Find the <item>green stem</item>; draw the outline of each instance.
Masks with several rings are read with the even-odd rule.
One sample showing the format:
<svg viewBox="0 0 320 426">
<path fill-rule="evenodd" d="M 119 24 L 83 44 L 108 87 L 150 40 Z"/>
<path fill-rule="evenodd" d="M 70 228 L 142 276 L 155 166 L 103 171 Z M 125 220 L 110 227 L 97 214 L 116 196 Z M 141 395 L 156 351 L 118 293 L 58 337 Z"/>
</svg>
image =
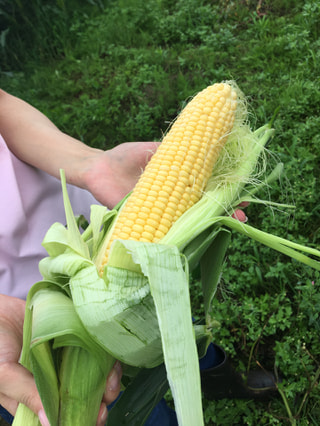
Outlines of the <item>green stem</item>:
<svg viewBox="0 0 320 426">
<path fill-rule="evenodd" d="M 319 367 L 316 372 L 315 376 L 310 386 L 310 387 L 305 394 L 297 412 L 296 416 L 299 416 L 302 410 L 303 406 L 305 403 L 307 399 L 307 398 L 314 386 L 316 386 L 320 376 L 320 367 Z"/>
<path fill-rule="evenodd" d="M 289 417 L 289 422 L 290 420 L 291 425 L 296 426 L 296 419 L 293 417 L 292 412 L 289 405 L 288 401 L 284 392 L 282 389 L 278 388 L 278 390 L 281 396 L 285 406 L 287 412 Z"/>
</svg>

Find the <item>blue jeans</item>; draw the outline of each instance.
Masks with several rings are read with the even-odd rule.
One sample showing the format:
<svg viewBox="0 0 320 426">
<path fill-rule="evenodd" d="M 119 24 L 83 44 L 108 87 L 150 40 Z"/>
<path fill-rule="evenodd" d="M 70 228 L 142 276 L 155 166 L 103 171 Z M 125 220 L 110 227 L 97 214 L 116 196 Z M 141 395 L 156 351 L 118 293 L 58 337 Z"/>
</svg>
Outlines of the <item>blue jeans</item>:
<svg viewBox="0 0 320 426">
<path fill-rule="evenodd" d="M 157 405 L 151 413 L 147 421 L 144 426 L 178 426 L 176 415 L 174 410 L 169 407 L 163 398 Z M 213 367 L 217 365 L 222 361 L 219 357 L 219 355 L 215 349 L 215 347 L 211 344 L 208 348 L 206 355 L 200 361 L 200 370 L 205 370 Z M 13 421 L 13 416 L 10 414 L 0 405 L 0 418 L 6 421 L 11 425 Z"/>
<path fill-rule="evenodd" d="M 12 424 L 13 420 L 13 416 L 9 413 L 0 405 L 0 420 L 1 418 L 7 422 L 7 423 Z"/>
</svg>

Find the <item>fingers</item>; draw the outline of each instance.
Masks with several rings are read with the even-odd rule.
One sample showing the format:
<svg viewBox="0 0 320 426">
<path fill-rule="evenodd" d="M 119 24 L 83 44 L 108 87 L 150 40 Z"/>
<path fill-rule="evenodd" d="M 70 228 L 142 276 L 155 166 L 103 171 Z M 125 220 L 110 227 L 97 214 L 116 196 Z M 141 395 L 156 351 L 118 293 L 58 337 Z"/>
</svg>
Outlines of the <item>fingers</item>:
<svg viewBox="0 0 320 426">
<path fill-rule="evenodd" d="M 244 202 L 239 203 L 238 207 L 243 207 L 244 208 L 249 206 L 250 204 L 250 202 L 246 201 L 242 201 Z"/>
<path fill-rule="evenodd" d="M 238 208 L 237 208 L 232 215 L 233 218 L 238 220 L 243 223 L 247 222 L 248 220 L 248 218 L 244 212 L 244 211 Z M 250 203 L 246 201 L 242 201 L 244 202 L 239 203 L 238 207 L 245 208 L 249 206 L 250 204 Z"/>
<path fill-rule="evenodd" d="M 96 426 L 104 426 L 106 422 L 108 413 L 107 409 L 107 405 L 103 402 L 100 407 L 100 408 L 97 421 L 96 424 Z"/>
<path fill-rule="evenodd" d="M 113 367 L 108 376 L 106 386 L 106 390 L 103 397 L 103 401 L 108 405 L 112 403 L 118 396 L 120 391 L 122 372 L 121 364 L 117 360 Z"/>
<path fill-rule="evenodd" d="M 232 215 L 233 218 L 239 220 L 239 221 L 244 223 L 247 222 L 248 219 L 246 215 L 243 210 L 240 209 L 236 209 Z"/>
<path fill-rule="evenodd" d="M 108 376 L 106 384 L 106 389 L 103 396 L 102 404 L 101 404 L 96 425 L 101 426 L 105 425 L 107 417 L 107 406 L 116 400 L 120 392 L 122 372 L 121 364 L 118 360 L 114 365 Z"/>
<path fill-rule="evenodd" d="M 154 155 L 158 148 L 161 143 L 159 142 L 155 142 L 145 142 L 143 143 L 145 148 L 146 154 L 145 160 L 145 164 L 142 164 L 144 169 L 150 160 L 153 155 Z"/>
<path fill-rule="evenodd" d="M 0 375 L 1 379 L 0 386 L 0 403 L 14 416 L 19 402 L 23 403 L 25 405 L 38 415 L 42 425 L 44 426 L 48 426 L 49 424 L 44 412 L 43 408 L 32 374 L 22 366 L 20 364 L 10 363 L 2 363 L 0 366 Z"/>
</svg>

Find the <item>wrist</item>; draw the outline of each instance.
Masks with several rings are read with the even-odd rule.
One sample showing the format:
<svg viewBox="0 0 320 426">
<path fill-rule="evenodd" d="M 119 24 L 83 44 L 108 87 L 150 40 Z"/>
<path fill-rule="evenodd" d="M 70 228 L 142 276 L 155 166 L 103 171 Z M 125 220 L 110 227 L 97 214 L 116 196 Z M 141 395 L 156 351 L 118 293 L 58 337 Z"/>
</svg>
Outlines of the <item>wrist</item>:
<svg viewBox="0 0 320 426">
<path fill-rule="evenodd" d="M 81 153 L 80 153 L 73 166 L 73 171 L 67 179 L 68 183 L 69 183 L 91 192 L 92 190 L 92 182 L 97 171 L 97 166 L 101 157 L 104 153 L 104 151 L 99 149 L 94 148 L 84 145 Z"/>
</svg>

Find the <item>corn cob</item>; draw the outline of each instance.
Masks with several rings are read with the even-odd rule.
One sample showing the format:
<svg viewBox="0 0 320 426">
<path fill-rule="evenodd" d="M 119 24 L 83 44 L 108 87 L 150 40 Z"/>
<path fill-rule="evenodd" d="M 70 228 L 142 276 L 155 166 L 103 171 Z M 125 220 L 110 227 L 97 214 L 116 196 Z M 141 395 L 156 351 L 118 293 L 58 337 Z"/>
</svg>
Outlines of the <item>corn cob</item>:
<svg viewBox="0 0 320 426">
<path fill-rule="evenodd" d="M 107 244 L 104 258 L 102 260 L 100 270 L 101 275 L 108 259 L 108 255 L 112 242 L 117 239 L 142 241 L 147 242 L 157 242 L 164 237 L 174 222 L 188 209 L 200 199 L 212 171 L 213 166 L 233 126 L 237 104 L 237 94 L 235 89 L 227 83 L 218 83 L 208 87 L 197 94 L 184 109 L 173 124 L 170 130 L 165 136 L 157 151 L 153 156 L 118 216 Z"/>
</svg>

